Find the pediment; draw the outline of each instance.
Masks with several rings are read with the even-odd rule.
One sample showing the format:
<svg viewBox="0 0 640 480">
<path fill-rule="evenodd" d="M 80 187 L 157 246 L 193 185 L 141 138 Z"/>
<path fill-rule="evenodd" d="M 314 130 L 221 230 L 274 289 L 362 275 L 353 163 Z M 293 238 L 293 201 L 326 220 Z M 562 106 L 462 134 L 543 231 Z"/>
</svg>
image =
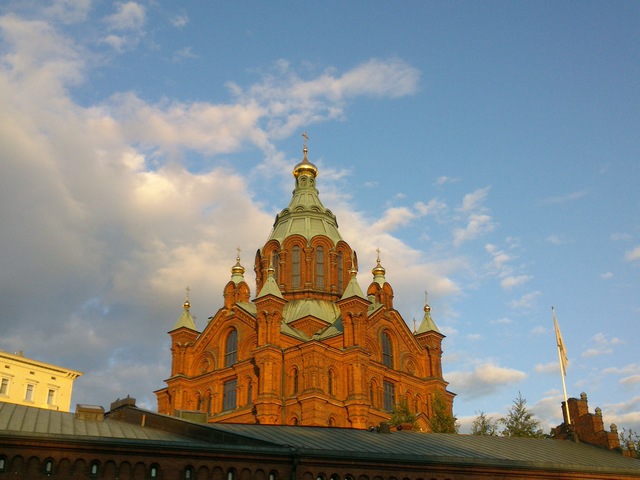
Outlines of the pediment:
<svg viewBox="0 0 640 480">
<path fill-rule="evenodd" d="M 290 323 L 288 324 L 292 327 L 304 333 L 308 336 L 311 337 L 325 328 L 330 325 L 330 324 L 312 316 L 308 316 Z"/>
</svg>

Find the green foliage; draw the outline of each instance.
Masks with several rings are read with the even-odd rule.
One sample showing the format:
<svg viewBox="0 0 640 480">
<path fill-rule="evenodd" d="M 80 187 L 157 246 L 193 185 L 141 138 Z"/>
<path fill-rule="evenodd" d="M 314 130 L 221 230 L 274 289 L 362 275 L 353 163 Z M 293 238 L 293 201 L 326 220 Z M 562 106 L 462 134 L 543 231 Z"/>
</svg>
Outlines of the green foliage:
<svg viewBox="0 0 640 480">
<path fill-rule="evenodd" d="M 472 435 L 494 436 L 498 436 L 498 420 L 494 420 L 493 418 L 487 416 L 485 412 L 481 411 L 480 413 L 473 422 L 471 432 Z"/>
<path fill-rule="evenodd" d="M 520 391 L 518 397 L 514 399 L 513 406 L 510 408 L 507 416 L 498 420 L 505 426 L 500 435 L 508 437 L 519 437 L 542 438 L 545 436 L 540 426 L 540 421 L 536 419 L 533 413 L 526 406 L 526 399 L 523 398 Z"/>
<path fill-rule="evenodd" d="M 392 415 L 388 423 L 392 426 L 397 426 L 405 423 L 409 423 L 415 426 L 417 417 L 417 415 L 411 413 L 406 399 L 402 399 L 401 401 L 393 406 Z"/>
<path fill-rule="evenodd" d="M 432 415 L 429 420 L 429 423 L 432 433 L 458 433 L 460 426 L 456 417 L 449 413 L 449 406 L 444 396 L 441 392 L 436 392 L 432 405 Z"/>
</svg>

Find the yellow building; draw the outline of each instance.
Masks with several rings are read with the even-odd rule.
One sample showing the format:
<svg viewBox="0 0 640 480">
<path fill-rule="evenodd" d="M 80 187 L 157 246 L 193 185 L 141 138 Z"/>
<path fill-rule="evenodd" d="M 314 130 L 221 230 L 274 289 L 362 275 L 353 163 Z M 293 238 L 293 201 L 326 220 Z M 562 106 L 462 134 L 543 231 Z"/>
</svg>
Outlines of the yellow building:
<svg viewBox="0 0 640 480">
<path fill-rule="evenodd" d="M 24 357 L 21 352 L 14 354 L 0 351 L 0 401 L 5 402 L 66 412 L 70 410 L 71 397 L 74 380 L 83 374 L 80 372 Z"/>
</svg>

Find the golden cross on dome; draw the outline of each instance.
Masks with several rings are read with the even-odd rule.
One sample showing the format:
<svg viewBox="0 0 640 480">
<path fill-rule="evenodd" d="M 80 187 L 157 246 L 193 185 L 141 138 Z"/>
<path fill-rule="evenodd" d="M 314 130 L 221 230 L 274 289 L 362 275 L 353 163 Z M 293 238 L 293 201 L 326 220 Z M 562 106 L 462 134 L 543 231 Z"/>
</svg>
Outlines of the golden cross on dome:
<svg viewBox="0 0 640 480">
<path fill-rule="evenodd" d="M 302 135 L 301 135 L 304 139 L 303 147 L 306 148 L 307 146 L 306 144 L 309 139 L 308 135 L 307 135 L 306 131 L 303 131 Z"/>
<path fill-rule="evenodd" d="M 237 252 L 237 261 L 241 260 L 240 259 L 240 255 L 241 251 L 240 247 L 238 247 L 236 248 Z"/>
<path fill-rule="evenodd" d="M 425 304 L 429 303 L 428 302 L 428 292 L 425 288 L 424 295 L 425 293 Z"/>
</svg>

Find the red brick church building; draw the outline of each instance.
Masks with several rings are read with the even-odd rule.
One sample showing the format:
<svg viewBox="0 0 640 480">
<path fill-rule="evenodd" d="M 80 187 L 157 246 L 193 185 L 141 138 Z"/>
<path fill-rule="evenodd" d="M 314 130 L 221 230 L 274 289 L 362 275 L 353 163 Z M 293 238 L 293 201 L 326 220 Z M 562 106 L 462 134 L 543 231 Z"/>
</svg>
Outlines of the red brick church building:
<svg viewBox="0 0 640 480">
<path fill-rule="evenodd" d="M 428 303 L 424 308 L 424 317 L 417 331 L 412 332 L 393 304 L 394 293 L 378 257 L 365 295 L 356 278 L 358 262 L 356 253 L 341 236 L 335 215 L 321 203 L 316 185 L 318 168 L 308 160 L 305 144 L 302 161 L 294 168 L 295 187 L 290 204 L 276 216 L 272 231 L 255 256 L 256 294 L 253 298 L 239 254 L 223 293 L 224 303 L 202 331 L 198 331 L 191 315 L 188 295 L 182 314 L 171 331 L 172 368 L 166 387 L 156 392 L 159 412 L 172 415 L 196 411 L 209 422 L 347 427 L 365 429 L 389 419 L 394 405 L 405 402 L 411 412 L 417 415 L 417 428 L 428 431 L 434 396 L 440 395 L 450 415 L 454 394 L 448 391 L 441 365 L 443 336 L 433 322 Z"/>
</svg>

